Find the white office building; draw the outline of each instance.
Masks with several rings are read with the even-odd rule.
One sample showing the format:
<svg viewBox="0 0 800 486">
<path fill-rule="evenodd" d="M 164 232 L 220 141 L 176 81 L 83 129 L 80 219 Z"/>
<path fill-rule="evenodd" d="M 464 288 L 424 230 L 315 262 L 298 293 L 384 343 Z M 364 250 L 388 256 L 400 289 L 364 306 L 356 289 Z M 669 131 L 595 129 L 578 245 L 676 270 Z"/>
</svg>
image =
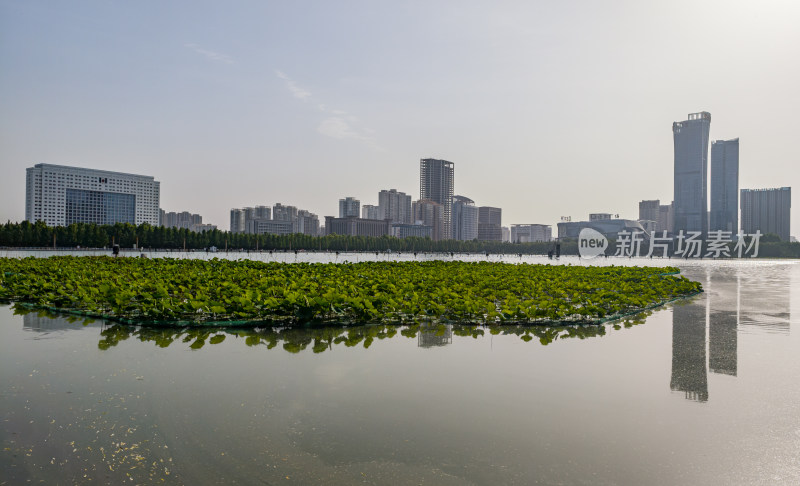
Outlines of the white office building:
<svg viewBox="0 0 800 486">
<path fill-rule="evenodd" d="M 149 176 L 47 164 L 38 164 L 26 169 L 26 220 L 32 222 L 43 221 L 49 226 L 64 226 L 77 223 L 114 224 L 120 222 L 138 225 L 145 222 L 158 227 L 160 216 L 160 182 Z"/>
<path fill-rule="evenodd" d="M 361 208 L 361 219 L 380 219 L 380 210 L 379 206 L 371 205 L 363 205 Z"/>
<path fill-rule="evenodd" d="M 536 224 L 516 224 L 511 226 L 510 232 L 511 242 L 516 243 L 541 242 L 548 242 L 552 240 L 552 228 L 550 225 Z"/>
</svg>

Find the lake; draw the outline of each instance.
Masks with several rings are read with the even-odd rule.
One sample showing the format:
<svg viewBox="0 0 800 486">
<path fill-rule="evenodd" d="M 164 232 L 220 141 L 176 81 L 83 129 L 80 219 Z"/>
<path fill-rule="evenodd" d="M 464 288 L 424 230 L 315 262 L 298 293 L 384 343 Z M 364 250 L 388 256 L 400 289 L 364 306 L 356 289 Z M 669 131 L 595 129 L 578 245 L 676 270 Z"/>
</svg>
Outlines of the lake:
<svg viewBox="0 0 800 486">
<path fill-rule="evenodd" d="M 734 484 L 800 484 L 800 272 L 799 261 L 751 260 L 712 261 L 603 259 L 595 261 L 490 255 L 456 255 L 451 258 L 532 263 L 677 265 L 685 276 L 702 283 L 706 292 L 628 321 L 583 328 L 476 327 L 452 325 L 409 327 L 361 326 L 348 328 L 227 330 L 149 329 L 37 313 L 15 314 L 11 305 L 0 305 L 0 410 L 2 438 L 0 485 L 42 481 L 48 484 L 98 483 L 255 484 Z M 277 253 L 202 253 L 166 256 L 252 258 L 267 261 L 349 261 L 437 258 L 433 255 Z M 2 256 L 23 256 L 31 253 L 6 251 Z"/>
</svg>

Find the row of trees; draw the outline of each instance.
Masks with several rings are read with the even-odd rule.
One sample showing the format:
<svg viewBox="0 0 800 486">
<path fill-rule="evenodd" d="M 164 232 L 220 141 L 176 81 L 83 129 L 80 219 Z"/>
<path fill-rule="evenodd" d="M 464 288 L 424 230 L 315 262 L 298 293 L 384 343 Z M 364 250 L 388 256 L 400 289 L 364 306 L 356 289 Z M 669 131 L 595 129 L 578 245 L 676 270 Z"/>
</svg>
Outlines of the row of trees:
<svg viewBox="0 0 800 486">
<path fill-rule="evenodd" d="M 268 234 L 260 235 L 233 233 L 218 230 L 195 232 L 179 228 L 154 227 L 146 223 L 136 226 L 130 224 L 100 225 L 79 223 L 66 226 L 50 227 L 42 222 L 31 223 L 26 221 L 21 223 L 7 223 L 0 226 L 0 247 L 109 248 L 117 243 L 122 248 L 133 248 L 178 249 L 203 249 L 215 247 L 221 250 L 264 250 L 347 251 L 468 252 L 482 252 L 516 254 L 545 254 L 554 249 L 554 243 L 521 243 L 465 241 L 450 240 L 437 242 L 427 238 L 410 237 L 403 239 L 387 236 L 377 237 L 334 235 L 316 237 L 303 234 L 279 235 Z M 573 254 L 577 254 L 577 244 L 570 246 Z"/>
<path fill-rule="evenodd" d="M 263 235 L 239 234 L 216 230 L 199 233 L 177 228 L 155 227 L 146 223 L 136 226 L 130 224 L 100 225 L 79 223 L 63 227 L 49 227 L 42 222 L 32 223 L 26 221 L 21 223 L 7 223 L 0 226 L 0 247 L 108 248 L 115 244 L 125 248 L 181 249 L 194 250 L 216 247 L 220 250 L 265 250 L 288 251 L 294 250 L 315 251 L 371 251 L 438 252 L 546 255 L 549 251 L 556 252 L 556 242 L 522 243 L 447 240 L 435 241 L 426 238 L 411 237 L 403 239 L 388 236 L 376 237 L 335 235 L 316 237 L 303 234 L 279 235 L 267 234 Z M 800 258 L 800 243 L 782 242 L 776 235 L 764 235 L 761 239 L 758 257 L 787 258 Z M 557 245 L 561 255 L 578 255 L 578 247 L 576 239 L 564 239 Z M 616 241 L 611 240 L 607 252 L 610 256 L 615 253 Z"/>
</svg>

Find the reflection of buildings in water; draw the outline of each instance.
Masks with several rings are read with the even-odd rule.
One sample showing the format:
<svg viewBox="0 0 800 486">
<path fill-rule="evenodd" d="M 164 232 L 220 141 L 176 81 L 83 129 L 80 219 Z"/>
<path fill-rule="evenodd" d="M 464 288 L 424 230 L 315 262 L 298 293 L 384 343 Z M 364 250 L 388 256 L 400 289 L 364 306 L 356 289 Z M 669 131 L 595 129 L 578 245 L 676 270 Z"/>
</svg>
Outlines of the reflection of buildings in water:
<svg viewBox="0 0 800 486">
<path fill-rule="evenodd" d="M 749 268 L 743 268 L 740 273 L 738 290 L 740 310 L 740 318 L 739 322 L 743 329 L 782 333 L 788 334 L 790 326 L 791 270 L 790 265 L 775 265 L 768 268 L 753 267 Z"/>
<path fill-rule="evenodd" d="M 452 325 L 441 325 L 443 326 L 424 327 L 420 327 L 418 334 L 418 347 L 428 348 L 438 346 L 444 346 L 452 343 Z"/>
<path fill-rule="evenodd" d="M 82 329 L 88 327 L 102 327 L 104 323 L 100 320 L 87 324 L 83 318 L 78 318 L 48 314 L 49 315 L 41 315 L 37 312 L 31 312 L 23 315 L 23 329 L 27 331 L 40 332 L 45 332 L 66 330 L 75 329 Z"/>
<path fill-rule="evenodd" d="M 735 310 L 733 311 L 712 311 L 710 315 L 709 328 L 709 368 L 711 372 L 729 375 L 736 376 L 737 372 L 737 349 L 738 345 L 737 322 L 737 314 Z"/>
<path fill-rule="evenodd" d="M 705 402 L 708 398 L 708 388 L 706 362 L 706 307 L 691 303 L 673 306 L 672 374 L 670 388 L 675 391 L 684 391 L 687 399 Z"/>
<path fill-rule="evenodd" d="M 790 328 L 791 268 L 786 265 L 771 265 L 767 267 L 755 265 L 728 267 L 723 266 L 707 269 L 707 280 L 705 284 L 705 307 L 694 304 L 673 307 L 673 356 L 671 389 L 685 392 L 688 399 L 708 401 L 708 390 L 706 366 L 706 321 L 708 330 L 708 368 L 714 373 L 736 376 L 738 371 L 738 330 L 788 333 Z"/>
<path fill-rule="evenodd" d="M 736 376 L 737 372 L 738 332 L 739 309 L 738 296 L 738 269 L 724 266 L 713 269 L 709 272 L 705 295 L 709 314 L 708 318 L 709 326 L 709 370 L 714 373 Z"/>
</svg>

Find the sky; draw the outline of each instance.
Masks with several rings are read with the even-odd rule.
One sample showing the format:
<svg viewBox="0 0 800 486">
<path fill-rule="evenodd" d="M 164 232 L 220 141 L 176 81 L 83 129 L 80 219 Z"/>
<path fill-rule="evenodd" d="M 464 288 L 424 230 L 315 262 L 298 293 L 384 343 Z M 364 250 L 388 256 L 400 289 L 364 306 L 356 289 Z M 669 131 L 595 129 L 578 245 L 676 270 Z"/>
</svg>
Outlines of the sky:
<svg viewBox="0 0 800 486">
<path fill-rule="evenodd" d="M 24 219 L 25 167 L 49 163 L 150 175 L 161 182 L 161 208 L 202 214 L 204 221 L 228 230 L 230 208 L 281 203 L 337 217 L 339 198 L 355 196 L 364 204 L 376 204 L 379 190 L 394 188 L 419 198 L 419 159 L 433 157 L 455 162 L 455 192 L 484 205 L 503 208 L 503 225 L 525 223 L 556 224 L 563 215 L 582 221 L 591 212 L 608 212 L 636 220 L 640 199 L 673 200 L 672 123 L 700 111 L 711 112 L 711 140 L 740 138 L 740 188 L 790 187 L 800 192 L 800 2 L 788 0 L 735 1 L 412 1 L 74 1 L 0 0 L 0 221 Z M 790 233 L 800 236 L 800 205 L 795 204 Z"/>
</svg>

